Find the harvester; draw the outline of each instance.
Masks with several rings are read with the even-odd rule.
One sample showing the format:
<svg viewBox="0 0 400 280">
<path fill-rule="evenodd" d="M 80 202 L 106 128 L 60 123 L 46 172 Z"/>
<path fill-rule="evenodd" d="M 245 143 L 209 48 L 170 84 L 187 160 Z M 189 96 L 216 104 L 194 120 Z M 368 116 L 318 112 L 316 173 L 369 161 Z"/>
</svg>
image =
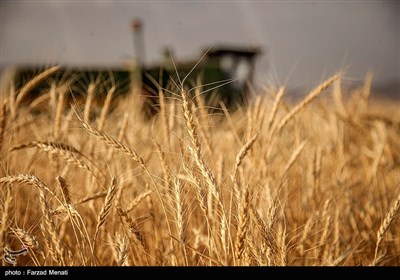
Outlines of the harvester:
<svg viewBox="0 0 400 280">
<path fill-rule="evenodd" d="M 180 81 L 183 77 L 188 76 L 183 86 L 190 88 L 201 85 L 201 92 L 207 105 L 218 108 L 222 101 L 226 107 L 232 109 L 247 102 L 249 98 L 250 89 L 253 79 L 256 58 L 261 52 L 259 47 L 248 47 L 214 46 L 203 51 L 199 57 L 189 61 L 175 61 L 170 50 L 166 48 L 164 61 L 156 65 L 145 65 L 143 26 L 141 20 L 135 19 L 132 24 L 134 38 L 135 60 L 120 68 L 63 67 L 59 71 L 30 91 L 31 96 L 39 95 L 44 91 L 48 91 L 51 83 L 60 83 L 64 81 L 69 81 L 70 92 L 75 97 L 84 96 L 90 83 L 100 81 L 96 86 L 96 96 L 103 98 L 111 86 L 116 86 L 115 95 L 137 93 L 143 98 L 141 104 L 144 114 L 149 118 L 158 113 L 159 90 L 166 92 L 176 92 L 180 86 Z M 43 66 L 26 66 L 15 69 L 14 84 L 17 90 L 38 73 Z"/>
</svg>

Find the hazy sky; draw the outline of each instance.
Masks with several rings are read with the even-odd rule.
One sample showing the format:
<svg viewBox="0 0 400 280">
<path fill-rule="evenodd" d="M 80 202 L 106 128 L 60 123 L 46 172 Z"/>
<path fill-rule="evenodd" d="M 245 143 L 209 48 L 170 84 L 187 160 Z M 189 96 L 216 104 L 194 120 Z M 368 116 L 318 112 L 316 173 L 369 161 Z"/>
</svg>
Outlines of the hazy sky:
<svg viewBox="0 0 400 280">
<path fill-rule="evenodd" d="M 163 47 L 167 45 L 173 49 L 177 60 L 198 57 L 202 50 L 211 44 L 261 45 L 265 53 L 257 63 L 257 82 L 264 84 L 268 82 L 282 83 L 286 82 L 291 86 L 312 86 L 344 67 L 348 67 L 348 80 L 360 82 L 369 69 L 375 73 L 375 81 L 382 83 L 400 80 L 400 21 L 400 6 L 398 1 L 213 1 L 6 1 L 2 0 L 0 6 L 0 60 L 1 66 L 16 64 L 38 63 L 45 64 L 60 63 L 72 65 L 119 65 L 134 54 L 131 22 L 134 17 L 141 17 L 144 23 L 144 32 L 147 63 L 161 61 Z"/>
</svg>

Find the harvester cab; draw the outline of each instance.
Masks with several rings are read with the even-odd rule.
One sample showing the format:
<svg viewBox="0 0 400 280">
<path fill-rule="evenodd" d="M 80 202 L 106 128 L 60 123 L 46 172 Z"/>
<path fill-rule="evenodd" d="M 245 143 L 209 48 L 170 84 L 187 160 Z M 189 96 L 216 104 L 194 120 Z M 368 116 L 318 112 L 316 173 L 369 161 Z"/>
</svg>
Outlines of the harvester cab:
<svg viewBox="0 0 400 280">
<path fill-rule="evenodd" d="M 151 116 L 157 113 L 158 107 L 159 92 L 160 88 L 167 93 L 170 91 L 175 92 L 178 90 L 175 84 L 179 84 L 178 74 L 181 79 L 190 73 L 187 80 L 185 82 L 184 87 L 191 88 L 201 86 L 202 95 L 207 106 L 217 109 L 222 101 L 226 107 L 232 109 L 239 105 L 246 104 L 249 97 L 250 90 L 250 86 L 253 81 L 255 65 L 255 59 L 261 52 L 259 47 L 248 47 L 214 46 L 204 50 L 199 57 L 193 60 L 185 61 L 179 61 L 172 57 L 171 50 L 167 48 L 164 51 L 164 61 L 160 64 L 148 66 L 144 63 L 144 49 L 143 27 L 141 21 L 136 19 L 132 24 L 134 35 L 134 40 L 136 68 L 133 81 L 136 85 L 140 85 L 142 89 L 141 94 L 144 98 L 144 110 L 147 116 Z"/>
</svg>

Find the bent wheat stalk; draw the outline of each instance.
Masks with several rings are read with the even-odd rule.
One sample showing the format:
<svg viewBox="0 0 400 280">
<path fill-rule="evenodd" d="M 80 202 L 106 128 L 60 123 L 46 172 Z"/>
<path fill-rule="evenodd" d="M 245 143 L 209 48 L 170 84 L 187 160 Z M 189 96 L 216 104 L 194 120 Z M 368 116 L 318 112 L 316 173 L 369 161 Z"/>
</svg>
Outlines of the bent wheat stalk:
<svg viewBox="0 0 400 280">
<path fill-rule="evenodd" d="M 56 195 L 55 193 L 48 188 L 46 184 L 39 180 L 39 178 L 32 174 L 19 174 L 21 175 L 13 176 L 9 176 L 1 178 L 0 179 L 0 184 L 13 183 L 26 183 L 36 187 L 40 190 L 43 190 L 49 193 L 62 205 L 64 204 Z"/>
<path fill-rule="evenodd" d="M 309 104 L 323 91 L 337 80 L 339 79 L 340 75 L 336 74 L 322 83 L 317 87 L 310 92 L 304 100 L 293 108 L 279 123 L 277 127 L 277 133 L 279 133 L 288 122 L 298 113 Z"/>
<path fill-rule="evenodd" d="M 18 107 L 18 106 L 23 99 L 30 91 L 47 78 L 59 70 L 61 68 L 58 66 L 54 66 L 37 75 L 33 78 L 27 83 L 26 83 L 20 91 L 15 101 L 15 111 Z"/>
<path fill-rule="evenodd" d="M 50 142 L 51 141 L 45 142 L 33 141 L 31 142 L 22 144 L 15 146 L 10 149 L 10 152 L 28 148 L 36 147 L 41 149 L 52 154 L 59 155 L 68 162 L 70 162 L 88 171 L 95 177 L 97 176 L 92 172 L 90 167 L 83 161 L 81 157 L 88 158 L 79 151 L 73 147 L 67 144 L 62 143 Z"/>
</svg>

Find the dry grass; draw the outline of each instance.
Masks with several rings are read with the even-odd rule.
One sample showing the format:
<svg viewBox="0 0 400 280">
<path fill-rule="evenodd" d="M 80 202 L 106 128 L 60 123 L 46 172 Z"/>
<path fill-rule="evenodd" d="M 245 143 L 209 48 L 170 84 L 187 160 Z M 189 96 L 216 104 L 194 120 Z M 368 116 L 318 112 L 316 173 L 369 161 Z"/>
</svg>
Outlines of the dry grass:
<svg viewBox="0 0 400 280">
<path fill-rule="evenodd" d="M 293 106 L 285 101 L 285 88 L 265 90 L 248 106 L 231 113 L 224 108 L 218 115 L 209 113 L 199 87 L 192 93 L 183 89 L 170 98 L 168 94 L 160 92 L 161 113 L 149 121 L 144 120 L 129 96 L 114 96 L 115 86 L 110 88 L 104 102 L 95 102 L 96 88 L 101 82 L 92 83 L 83 106 L 69 104 L 65 84 L 53 84 L 48 92 L 27 104 L 29 90 L 59 68 L 54 67 L 44 71 L 17 92 L 11 87 L 1 93 L 0 108 L 0 248 L 19 249 L 25 244 L 30 252 L 17 260 L 19 265 L 151 265 L 155 266 L 192 265 L 400 265 L 400 228 L 398 219 L 400 200 L 400 104 L 393 102 L 376 102 L 371 87 L 372 76 L 368 74 L 364 85 L 353 92 L 342 92 L 339 74 L 329 78 L 307 94 L 304 100 Z"/>
</svg>

